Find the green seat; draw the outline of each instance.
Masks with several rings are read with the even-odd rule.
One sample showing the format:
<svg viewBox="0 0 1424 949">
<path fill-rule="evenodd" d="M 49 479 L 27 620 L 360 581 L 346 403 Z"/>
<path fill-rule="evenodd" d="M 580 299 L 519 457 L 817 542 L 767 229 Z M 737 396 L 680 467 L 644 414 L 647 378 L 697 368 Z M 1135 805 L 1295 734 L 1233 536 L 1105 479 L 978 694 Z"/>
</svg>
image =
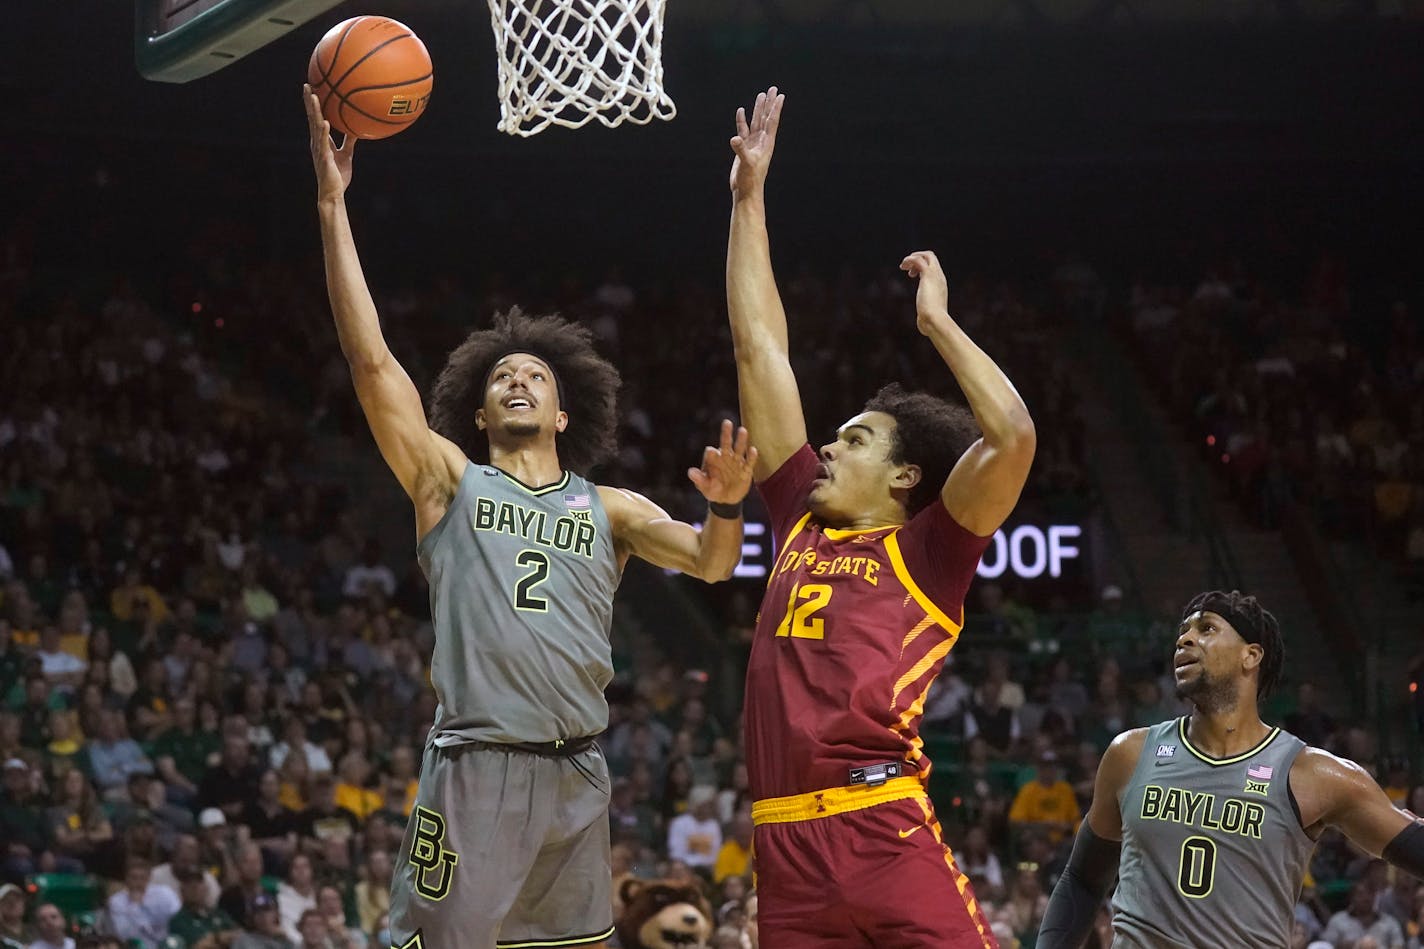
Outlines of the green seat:
<svg viewBox="0 0 1424 949">
<path fill-rule="evenodd" d="M 103 895 L 102 887 L 98 878 L 88 874 L 77 874 L 44 873 L 31 875 L 26 882 L 35 895 L 35 902 L 52 902 L 68 916 L 91 912 L 101 906 Z"/>
</svg>

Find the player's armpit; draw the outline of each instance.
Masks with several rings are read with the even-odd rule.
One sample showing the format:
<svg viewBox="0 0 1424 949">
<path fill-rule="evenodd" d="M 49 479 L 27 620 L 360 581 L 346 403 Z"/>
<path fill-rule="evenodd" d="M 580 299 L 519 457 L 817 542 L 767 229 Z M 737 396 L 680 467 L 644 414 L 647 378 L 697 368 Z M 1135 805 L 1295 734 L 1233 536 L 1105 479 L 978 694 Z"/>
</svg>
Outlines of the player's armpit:
<svg viewBox="0 0 1424 949">
<path fill-rule="evenodd" d="M 962 527 L 981 537 L 991 536 L 1007 518 L 1016 505 L 1025 483 L 1036 451 L 1036 438 L 1031 421 L 1025 415 L 1025 425 L 1021 436 L 993 446 L 982 438 L 974 443 L 956 463 L 940 493 L 944 506 Z"/>
<path fill-rule="evenodd" d="M 429 429 L 418 391 L 403 368 L 392 356 L 371 364 L 352 364 L 351 369 L 353 384 L 364 414 L 383 458 L 416 508 L 418 536 L 423 536 L 443 516 L 458 485 L 466 460 L 458 446 Z"/>
</svg>

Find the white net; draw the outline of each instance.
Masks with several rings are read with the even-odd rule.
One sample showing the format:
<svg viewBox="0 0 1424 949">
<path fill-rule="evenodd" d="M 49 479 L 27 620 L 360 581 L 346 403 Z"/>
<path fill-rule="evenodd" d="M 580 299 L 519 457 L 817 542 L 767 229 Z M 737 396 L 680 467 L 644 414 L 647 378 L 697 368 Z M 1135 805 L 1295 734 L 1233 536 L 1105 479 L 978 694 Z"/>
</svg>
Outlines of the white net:
<svg viewBox="0 0 1424 949">
<path fill-rule="evenodd" d="M 641 124 L 675 117 L 676 106 L 663 90 L 661 52 L 665 0 L 489 0 L 499 65 L 500 130 L 512 135 L 531 136 L 553 124 L 576 129 L 594 119 L 611 128 L 626 121 Z"/>
</svg>

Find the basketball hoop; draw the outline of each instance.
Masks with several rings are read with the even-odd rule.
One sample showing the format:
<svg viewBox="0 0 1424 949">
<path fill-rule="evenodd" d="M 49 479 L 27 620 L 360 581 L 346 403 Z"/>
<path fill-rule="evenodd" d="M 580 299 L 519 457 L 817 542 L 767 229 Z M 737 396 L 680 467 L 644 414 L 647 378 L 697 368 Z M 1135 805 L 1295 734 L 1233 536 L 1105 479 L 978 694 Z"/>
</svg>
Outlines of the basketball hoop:
<svg viewBox="0 0 1424 949">
<path fill-rule="evenodd" d="M 489 0 L 498 58 L 501 118 L 497 128 L 509 134 L 528 137 L 554 125 L 577 129 L 594 119 L 611 128 L 626 122 L 645 125 L 654 119 L 671 120 L 676 114 L 675 105 L 663 90 L 661 57 L 662 29 L 666 0 Z"/>
</svg>

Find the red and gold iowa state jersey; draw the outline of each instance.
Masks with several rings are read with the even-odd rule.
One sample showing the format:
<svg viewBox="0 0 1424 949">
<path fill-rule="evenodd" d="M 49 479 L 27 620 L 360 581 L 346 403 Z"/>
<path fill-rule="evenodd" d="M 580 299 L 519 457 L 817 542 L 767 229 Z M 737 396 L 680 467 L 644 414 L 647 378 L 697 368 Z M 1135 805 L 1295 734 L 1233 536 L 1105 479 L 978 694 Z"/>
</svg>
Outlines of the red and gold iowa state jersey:
<svg viewBox="0 0 1424 949">
<path fill-rule="evenodd" d="M 759 613 L 747 673 L 744 737 L 753 799 L 787 796 L 848 785 L 850 768 L 885 761 L 906 761 L 908 774 L 928 774 L 929 766 L 918 732 L 925 696 L 958 636 L 963 620 L 963 599 L 988 541 L 960 527 L 938 499 L 904 525 L 855 531 L 826 528 L 809 513 L 805 502 L 819 462 L 806 445 L 760 486 L 777 540 L 777 555 Z"/>
</svg>

